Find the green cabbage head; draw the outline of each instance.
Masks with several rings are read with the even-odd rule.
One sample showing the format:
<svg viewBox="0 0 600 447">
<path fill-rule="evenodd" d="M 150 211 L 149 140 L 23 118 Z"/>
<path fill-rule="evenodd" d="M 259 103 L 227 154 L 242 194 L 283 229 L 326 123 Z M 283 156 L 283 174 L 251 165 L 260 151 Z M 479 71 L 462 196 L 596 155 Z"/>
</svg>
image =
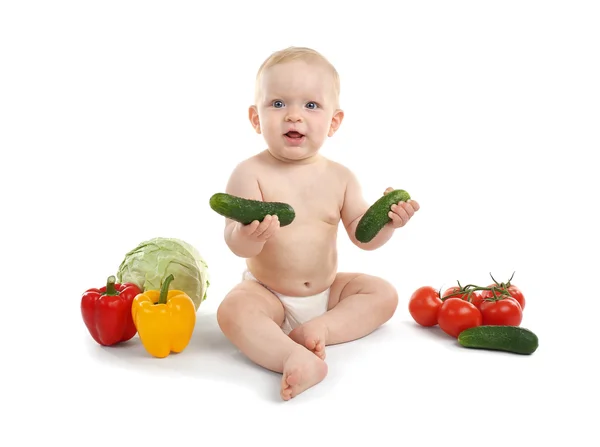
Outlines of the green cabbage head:
<svg viewBox="0 0 600 447">
<path fill-rule="evenodd" d="M 117 275 L 118 283 L 129 282 L 136 284 L 142 291 L 160 289 L 164 280 L 169 274 L 173 274 L 174 279 L 170 284 L 169 290 L 176 289 L 185 292 L 193 301 L 197 310 L 202 302 L 206 299 L 209 282 L 208 265 L 197 250 L 189 244 L 181 240 L 173 238 L 162 238 L 158 237 L 141 243 L 134 249 L 127 253 L 118 270 Z"/>
</svg>

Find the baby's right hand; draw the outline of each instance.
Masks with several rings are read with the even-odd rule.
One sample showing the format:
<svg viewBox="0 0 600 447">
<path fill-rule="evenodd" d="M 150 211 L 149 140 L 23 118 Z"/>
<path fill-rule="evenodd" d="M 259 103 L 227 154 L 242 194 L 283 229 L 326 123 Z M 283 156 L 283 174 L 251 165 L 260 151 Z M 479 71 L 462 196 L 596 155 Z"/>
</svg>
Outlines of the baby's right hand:
<svg viewBox="0 0 600 447">
<path fill-rule="evenodd" d="M 277 215 L 266 215 L 262 222 L 256 220 L 249 224 L 245 225 L 239 224 L 238 230 L 240 234 L 249 241 L 258 242 L 265 242 L 278 231 L 280 227 L 280 223 Z"/>
</svg>

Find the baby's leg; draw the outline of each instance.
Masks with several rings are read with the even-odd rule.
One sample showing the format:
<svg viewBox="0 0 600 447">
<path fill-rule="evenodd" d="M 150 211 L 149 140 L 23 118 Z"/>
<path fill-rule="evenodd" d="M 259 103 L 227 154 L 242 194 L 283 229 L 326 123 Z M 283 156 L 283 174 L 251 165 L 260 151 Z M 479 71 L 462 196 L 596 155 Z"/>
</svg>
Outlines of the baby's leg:
<svg viewBox="0 0 600 447">
<path fill-rule="evenodd" d="M 281 385 L 281 395 L 284 400 L 288 400 L 324 379 L 327 372 L 327 365 L 304 347 L 291 340 L 280 328 L 284 318 L 283 306 L 276 296 L 255 281 L 247 280 L 238 285 L 228 294 L 220 305 L 217 312 L 218 323 L 225 336 L 252 361 L 263 367 L 276 372 L 283 373 Z"/>
<path fill-rule="evenodd" d="M 398 302 L 397 292 L 391 284 L 379 277 L 356 273 L 339 273 L 330 290 L 330 298 L 327 312 L 295 329 L 290 334 L 291 338 L 311 350 L 321 358 L 325 358 L 324 346 L 352 341 L 369 334 L 391 318 L 395 312 Z"/>
</svg>

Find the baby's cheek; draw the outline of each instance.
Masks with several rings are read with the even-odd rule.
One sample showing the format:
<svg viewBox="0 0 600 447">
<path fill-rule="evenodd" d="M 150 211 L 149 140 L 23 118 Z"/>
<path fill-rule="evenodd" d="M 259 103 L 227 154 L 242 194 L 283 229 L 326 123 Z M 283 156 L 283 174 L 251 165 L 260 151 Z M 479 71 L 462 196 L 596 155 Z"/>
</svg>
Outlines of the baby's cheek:
<svg viewBox="0 0 600 447">
<path fill-rule="evenodd" d="M 319 136 L 319 138 L 323 138 L 327 136 L 329 132 L 330 128 L 330 127 L 329 123 L 325 122 L 321 123 L 319 123 L 318 126 L 314 126 L 316 127 L 316 132 Z"/>
</svg>

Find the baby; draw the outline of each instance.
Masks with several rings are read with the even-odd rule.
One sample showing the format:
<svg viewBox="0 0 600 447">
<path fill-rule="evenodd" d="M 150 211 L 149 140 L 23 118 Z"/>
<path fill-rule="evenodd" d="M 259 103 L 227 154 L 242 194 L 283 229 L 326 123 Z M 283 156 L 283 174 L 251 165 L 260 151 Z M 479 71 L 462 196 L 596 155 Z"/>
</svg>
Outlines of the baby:
<svg viewBox="0 0 600 447">
<path fill-rule="evenodd" d="M 233 170 L 226 187 L 226 193 L 254 200 L 285 202 L 295 209 L 295 220 L 282 228 L 276 215 L 245 225 L 226 218 L 224 239 L 234 254 L 246 259 L 247 268 L 240 283 L 229 292 L 218 308 L 217 319 L 223 334 L 255 364 L 282 374 L 280 397 L 287 401 L 323 380 L 327 373 L 325 346 L 354 340 L 369 334 L 392 317 L 397 307 L 398 297 L 395 288 L 384 279 L 366 274 L 338 271 L 336 242 L 340 219 L 350 240 L 361 249 L 373 250 L 385 244 L 397 229 L 406 225 L 420 206 L 413 200 L 392 205 L 389 215 L 391 221 L 367 244 L 355 239 L 355 227 L 371 204 L 364 200 L 358 180 L 349 169 L 318 154 L 327 137 L 332 137 L 341 125 L 344 115 L 339 105 L 340 82 L 335 68 L 319 53 L 311 49 L 292 47 L 272 54 L 260 67 L 256 79 L 255 102 L 249 109 L 249 119 L 255 131 L 263 136 L 267 146 L 265 150 L 240 162 Z M 384 194 L 394 189 L 388 186 Z"/>
</svg>

